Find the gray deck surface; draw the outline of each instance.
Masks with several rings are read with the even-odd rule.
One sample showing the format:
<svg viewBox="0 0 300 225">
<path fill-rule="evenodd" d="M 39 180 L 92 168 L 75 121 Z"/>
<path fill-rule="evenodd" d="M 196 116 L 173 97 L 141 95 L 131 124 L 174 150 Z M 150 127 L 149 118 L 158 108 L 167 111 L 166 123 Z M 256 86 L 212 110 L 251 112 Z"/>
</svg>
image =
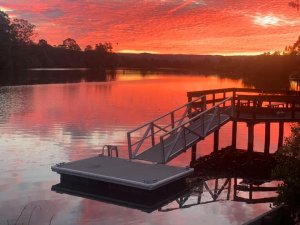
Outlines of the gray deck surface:
<svg viewBox="0 0 300 225">
<path fill-rule="evenodd" d="M 108 157 L 104 156 L 98 156 L 100 157 L 95 157 L 72 162 L 57 165 L 52 167 L 52 170 L 61 174 L 65 174 L 97 180 L 134 187 L 148 190 L 152 190 L 169 183 L 175 181 L 192 173 L 194 169 L 170 166 L 158 164 L 149 164 L 130 161 L 126 159 Z"/>
<path fill-rule="evenodd" d="M 190 125 L 186 127 L 194 132 L 187 132 L 185 136 L 181 135 L 178 140 L 174 147 L 176 137 L 178 133 L 173 134 L 165 140 L 164 156 L 170 154 L 170 158 L 167 159 L 166 162 L 170 161 L 174 157 L 185 151 L 192 145 L 196 143 L 200 140 L 205 138 L 209 134 L 218 129 L 224 124 L 230 120 L 230 116 L 225 114 L 221 114 L 220 119 L 220 126 L 216 117 L 212 122 L 206 134 L 203 131 L 203 126 L 205 130 L 206 129 L 211 119 L 212 115 L 206 115 L 205 120 L 200 119 L 195 121 Z M 158 143 L 135 157 L 136 159 L 154 162 L 163 163 L 163 151 L 162 144 Z M 202 124 L 204 120 L 204 125 Z M 198 135 L 194 134 L 197 133 Z"/>
</svg>

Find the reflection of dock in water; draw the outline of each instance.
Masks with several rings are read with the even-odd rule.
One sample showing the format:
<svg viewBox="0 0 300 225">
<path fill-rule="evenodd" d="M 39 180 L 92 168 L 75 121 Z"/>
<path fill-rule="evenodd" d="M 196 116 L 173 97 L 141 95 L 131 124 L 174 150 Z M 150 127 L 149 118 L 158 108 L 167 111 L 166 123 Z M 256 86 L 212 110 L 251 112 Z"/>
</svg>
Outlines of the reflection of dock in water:
<svg viewBox="0 0 300 225">
<path fill-rule="evenodd" d="M 233 201 L 244 202 L 249 204 L 264 203 L 272 202 L 276 196 L 277 187 L 277 183 L 273 183 L 269 181 L 257 180 L 250 180 L 232 177 L 224 178 L 207 178 L 209 179 L 193 177 L 189 179 L 186 185 L 177 186 L 177 188 L 156 195 L 147 194 L 140 195 L 127 190 L 110 189 L 109 187 L 99 188 L 91 186 L 82 187 L 78 186 L 67 186 L 63 184 L 53 185 L 52 190 L 58 192 L 99 201 L 137 209 L 142 211 L 149 212 L 157 210 L 164 212 L 172 211 L 177 209 L 193 207 L 198 205 L 207 204 L 220 201 Z M 254 193 L 260 197 L 253 198 L 253 193 Z"/>
</svg>

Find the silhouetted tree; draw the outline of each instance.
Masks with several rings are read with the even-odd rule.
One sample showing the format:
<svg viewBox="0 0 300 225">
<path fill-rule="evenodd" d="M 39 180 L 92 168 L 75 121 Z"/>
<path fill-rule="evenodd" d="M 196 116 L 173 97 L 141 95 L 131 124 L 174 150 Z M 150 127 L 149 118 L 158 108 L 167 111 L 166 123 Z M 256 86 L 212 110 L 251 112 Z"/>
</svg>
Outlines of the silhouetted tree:
<svg viewBox="0 0 300 225">
<path fill-rule="evenodd" d="M 275 204 L 279 205 L 283 203 L 287 204 L 290 207 L 294 224 L 300 224 L 300 170 L 300 127 L 299 123 L 291 127 L 291 135 L 286 139 L 283 147 L 278 150 L 276 157 L 276 166 L 273 172 L 274 179 L 282 180 L 284 183 L 279 186 L 279 195 L 275 203 Z"/>
<path fill-rule="evenodd" d="M 107 42 L 105 43 L 100 43 L 96 44 L 95 49 L 96 52 L 111 53 L 113 48 L 111 43 Z"/>
<path fill-rule="evenodd" d="M 94 48 L 90 45 L 87 45 L 84 50 L 85 51 L 92 51 L 93 49 Z"/>
<path fill-rule="evenodd" d="M 81 49 L 75 40 L 71 38 L 68 38 L 64 40 L 62 46 L 60 47 L 67 49 L 77 51 L 81 51 Z"/>
<path fill-rule="evenodd" d="M 42 39 L 40 39 L 38 43 L 38 46 L 43 47 L 45 47 L 50 46 L 46 40 Z"/>
<path fill-rule="evenodd" d="M 12 37 L 10 31 L 10 22 L 9 18 L 7 14 L 1 11 L 0 12 L 0 69 L 4 69 L 5 68 L 10 67 L 10 60 L 11 50 L 11 43 Z"/>
<path fill-rule="evenodd" d="M 22 19 L 17 19 L 17 18 L 12 21 L 10 26 L 11 28 L 11 33 L 15 42 L 20 45 L 28 45 L 33 44 L 32 38 L 36 35 L 35 30 L 34 32 L 35 27 L 36 26 L 30 23 L 26 20 Z"/>
</svg>

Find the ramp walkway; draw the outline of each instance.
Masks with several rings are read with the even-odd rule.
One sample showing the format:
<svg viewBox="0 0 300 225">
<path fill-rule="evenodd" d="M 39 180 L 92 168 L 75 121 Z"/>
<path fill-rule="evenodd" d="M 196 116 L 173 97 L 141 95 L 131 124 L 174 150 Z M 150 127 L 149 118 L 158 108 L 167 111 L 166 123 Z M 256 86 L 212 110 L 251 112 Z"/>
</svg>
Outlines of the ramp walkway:
<svg viewBox="0 0 300 225">
<path fill-rule="evenodd" d="M 230 97 L 222 100 L 210 108 L 207 108 L 206 101 L 206 96 L 202 96 L 152 121 L 141 126 L 127 133 L 129 155 L 130 159 L 134 159 L 148 161 L 165 164 L 198 142 L 202 140 L 210 134 L 218 129 L 230 120 L 233 112 L 232 98 Z M 135 134 L 139 134 L 139 138 L 134 136 Z"/>
</svg>

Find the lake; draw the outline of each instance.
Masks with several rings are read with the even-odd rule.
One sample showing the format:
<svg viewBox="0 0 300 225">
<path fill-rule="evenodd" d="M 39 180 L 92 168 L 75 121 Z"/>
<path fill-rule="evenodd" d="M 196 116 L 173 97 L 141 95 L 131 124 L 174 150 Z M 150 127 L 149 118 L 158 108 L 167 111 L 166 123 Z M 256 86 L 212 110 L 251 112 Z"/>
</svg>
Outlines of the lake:
<svg viewBox="0 0 300 225">
<path fill-rule="evenodd" d="M 0 164 L 1 168 L 0 179 L 0 224 L 6 224 L 7 219 L 11 225 L 20 216 L 19 221 L 32 224 L 63 224 L 172 224 L 213 224 L 240 224 L 270 209 L 268 202 L 254 205 L 224 199 L 220 201 L 172 210 L 157 210 L 151 213 L 147 213 L 136 209 L 64 194 L 59 194 L 51 190 L 52 185 L 59 183 L 59 175 L 51 171 L 50 167 L 55 164 L 95 156 L 100 153 L 103 145 L 107 144 L 118 145 L 121 157 L 127 158 L 127 141 L 126 132 L 187 102 L 186 92 L 208 89 L 235 87 L 245 87 L 244 83 L 240 80 L 221 78 L 216 75 L 186 74 L 156 72 L 148 74 L 133 70 L 117 70 L 113 78 L 98 82 L 87 82 L 83 80 L 78 83 L 7 86 L 0 87 Z M 247 126 L 241 122 L 238 126 L 237 147 L 243 149 L 247 148 Z M 264 144 L 264 125 L 256 125 L 254 149 L 263 152 Z M 220 148 L 230 145 L 231 141 L 231 122 L 220 130 Z M 212 151 L 212 137 L 210 136 L 198 144 L 197 157 L 208 154 Z M 190 150 L 171 161 L 171 165 L 184 166 L 189 165 Z M 271 152 L 276 151 L 278 132 L 278 125 L 272 123 L 271 146 Z M 173 209 L 178 206 L 176 202 L 172 202 L 166 206 Z M 289 135 L 289 124 L 285 124 L 285 136 Z M 194 201 L 195 197 L 191 196 L 190 201 Z"/>
</svg>

